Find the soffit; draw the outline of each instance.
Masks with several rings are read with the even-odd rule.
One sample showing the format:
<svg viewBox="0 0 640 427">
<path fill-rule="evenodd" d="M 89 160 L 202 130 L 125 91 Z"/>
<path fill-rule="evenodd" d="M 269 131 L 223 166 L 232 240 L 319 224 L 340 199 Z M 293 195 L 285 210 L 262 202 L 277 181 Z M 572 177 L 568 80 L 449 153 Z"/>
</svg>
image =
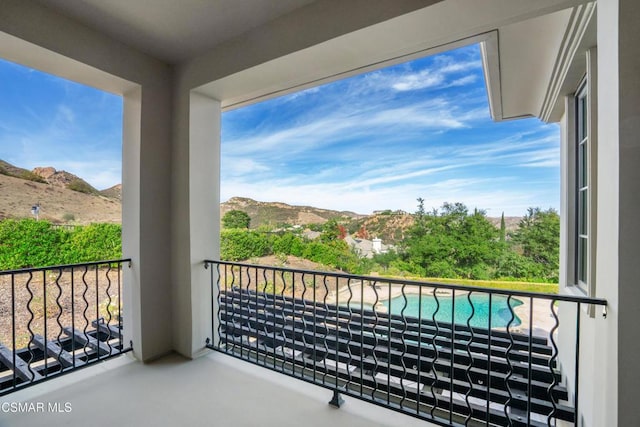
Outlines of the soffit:
<svg viewBox="0 0 640 427">
<path fill-rule="evenodd" d="M 221 43 L 313 2 L 313 0 L 166 0 L 37 0 L 41 4 L 70 17 L 115 39 L 168 63 L 177 63 L 202 53 Z"/>
<path fill-rule="evenodd" d="M 499 36 L 498 60 L 491 63 L 484 62 L 489 74 L 499 75 L 499 90 L 489 94 L 492 98 L 492 114 L 497 121 L 523 117 L 538 117 L 547 122 L 559 121 L 563 109 L 562 96 L 574 90 L 576 82 L 584 72 L 584 50 L 596 44 L 596 30 L 593 4 L 588 3 L 546 15 L 500 27 L 498 30 Z M 493 108 L 494 104 L 500 108 Z"/>
</svg>

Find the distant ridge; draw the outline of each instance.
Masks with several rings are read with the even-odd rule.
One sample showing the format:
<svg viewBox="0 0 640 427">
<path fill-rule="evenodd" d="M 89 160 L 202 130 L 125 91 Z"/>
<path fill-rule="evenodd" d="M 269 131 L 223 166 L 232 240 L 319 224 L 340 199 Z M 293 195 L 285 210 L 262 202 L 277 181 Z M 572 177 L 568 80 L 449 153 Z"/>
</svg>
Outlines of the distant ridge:
<svg viewBox="0 0 640 427">
<path fill-rule="evenodd" d="M 332 218 L 342 218 L 346 220 L 363 218 L 367 216 L 348 211 L 338 211 L 307 206 L 297 206 L 279 202 L 264 202 L 242 197 L 233 197 L 220 205 L 221 217 L 227 212 L 231 210 L 241 210 L 247 213 L 251 218 L 251 228 L 257 228 L 263 225 L 277 226 L 285 224 L 296 225 L 302 225 L 323 223 Z"/>
</svg>

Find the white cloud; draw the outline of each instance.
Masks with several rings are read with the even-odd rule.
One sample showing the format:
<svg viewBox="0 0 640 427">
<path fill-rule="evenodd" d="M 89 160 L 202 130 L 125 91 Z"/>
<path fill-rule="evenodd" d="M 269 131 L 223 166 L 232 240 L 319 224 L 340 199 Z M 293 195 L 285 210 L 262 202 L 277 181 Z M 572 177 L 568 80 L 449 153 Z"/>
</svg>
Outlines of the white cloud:
<svg viewBox="0 0 640 427">
<path fill-rule="evenodd" d="M 75 121 L 75 115 L 71 108 L 65 105 L 59 105 L 57 109 L 57 113 L 56 120 L 60 120 L 71 124 Z"/>
<path fill-rule="evenodd" d="M 240 176 L 253 173 L 269 171 L 270 167 L 248 158 L 233 156 L 223 156 L 222 161 L 222 173 L 226 176 Z"/>
<path fill-rule="evenodd" d="M 429 70 L 425 70 L 418 73 L 410 74 L 399 77 L 396 81 L 391 84 L 392 88 L 398 91 L 410 91 L 424 89 L 442 85 L 445 79 L 444 74 L 434 74 Z"/>
<path fill-rule="evenodd" d="M 429 88 L 443 88 L 457 86 L 462 86 L 473 83 L 477 80 L 476 74 L 469 74 L 451 81 L 449 75 L 476 70 L 482 66 L 481 61 L 472 61 L 460 62 L 448 57 L 437 57 L 436 63 L 435 67 L 414 72 L 405 73 L 397 76 L 390 75 L 390 86 L 397 91 L 411 91 Z"/>
<path fill-rule="evenodd" d="M 424 197 L 428 208 L 437 208 L 445 202 L 463 202 L 470 208 L 486 209 L 491 214 L 522 215 L 529 206 L 557 206 L 558 179 L 543 168 L 558 167 L 558 130 L 530 121 L 491 124 L 484 88 L 477 83 L 482 81 L 481 62 L 475 49 L 454 54 L 437 56 L 425 66 L 412 64 L 379 71 L 329 86 L 306 98 L 301 111 L 288 110 L 281 104 L 270 111 L 263 105 L 256 116 L 259 120 L 253 128 L 245 122 L 252 117 L 249 109 L 235 124 L 240 130 L 223 141 L 223 164 L 222 199 L 243 196 L 265 201 L 275 201 L 365 213 L 385 208 L 415 211 L 417 197 Z M 419 89 L 446 89 L 439 92 L 418 92 Z"/>
</svg>

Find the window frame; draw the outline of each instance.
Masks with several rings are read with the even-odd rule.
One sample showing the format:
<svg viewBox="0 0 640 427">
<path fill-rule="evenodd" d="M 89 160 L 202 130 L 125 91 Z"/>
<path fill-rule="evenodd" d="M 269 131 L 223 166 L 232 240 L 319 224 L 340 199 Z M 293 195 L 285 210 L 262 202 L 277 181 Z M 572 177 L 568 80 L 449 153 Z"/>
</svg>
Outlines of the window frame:
<svg viewBox="0 0 640 427">
<path fill-rule="evenodd" d="M 586 63 L 585 72 L 577 85 L 574 93 L 568 98 L 570 102 L 566 104 L 568 116 L 569 167 L 570 171 L 567 199 L 569 211 L 569 265 L 566 286 L 570 292 L 593 297 L 596 293 L 597 212 L 597 47 L 586 51 Z"/>
<path fill-rule="evenodd" d="M 590 109 L 587 83 L 588 79 L 585 75 L 578 86 L 574 96 L 575 119 L 574 117 L 575 135 L 574 143 L 575 172 L 574 198 L 575 204 L 575 235 L 573 240 L 574 248 L 574 284 L 587 292 L 590 280 L 588 273 L 589 267 L 589 255 L 590 251 L 589 244 L 589 211 L 588 202 L 590 198 L 590 182 L 588 161 L 590 157 L 588 150 L 591 145 L 589 141 L 590 134 L 588 125 Z"/>
</svg>

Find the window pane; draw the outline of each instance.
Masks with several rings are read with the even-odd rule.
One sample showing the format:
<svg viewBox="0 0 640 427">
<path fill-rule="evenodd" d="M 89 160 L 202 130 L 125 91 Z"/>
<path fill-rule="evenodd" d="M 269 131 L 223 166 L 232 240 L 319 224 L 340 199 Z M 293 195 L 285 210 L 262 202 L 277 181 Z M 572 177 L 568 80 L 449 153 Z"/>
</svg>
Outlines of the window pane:
<svg viewBox="0 0 640 427">
<path fill-rule="evenodd" d="M 586 93 L 579 98 L 579 120 L 580 124 L 579 137 L 581 140 L 588 136 L 587 119 L 587 104 Z"/>
<path fill-rule="evenodd" d="M 581 235 L 588 235 L 588 224 L 587 209 L 588 199 L 587 190 L 581 190 L 578 194 L 579 201 L 578 208 L 578 233 Z"/>
<path fill-rule="evenodd" d="M 587 244 L 588 240 L 585 238 L 578 238 L 578 254 L 577 258 L 578 264 L 578 280 L 587 283 Z"/>
<path fill-rule="evenodd" d="M 578 154 L 578 168 L 579 186 L 580 188 L 588 186 L 587 172 L 588 168 L 587 167 L 587 147 L 586 141 L 579 145 Z"/>
</svg>

